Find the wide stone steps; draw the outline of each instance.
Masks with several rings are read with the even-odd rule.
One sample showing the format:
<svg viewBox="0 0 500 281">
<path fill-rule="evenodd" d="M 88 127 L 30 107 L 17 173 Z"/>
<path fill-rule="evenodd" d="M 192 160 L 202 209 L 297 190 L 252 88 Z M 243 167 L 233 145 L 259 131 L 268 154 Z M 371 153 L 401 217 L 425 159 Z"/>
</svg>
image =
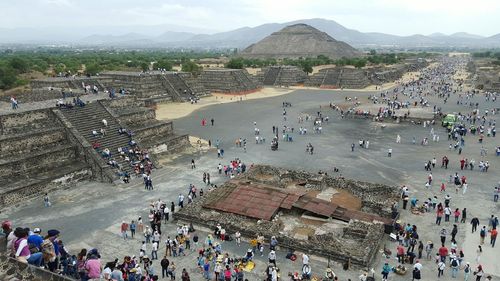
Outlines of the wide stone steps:
<svg viewBox="0 0 500 281">
<path fill-rule="evenodd" d="M 110 158 L 118 163 L 123 171 L 127 171 L 130 175 L 133 171 L 132 166 L 121 157 L 118 152 L 119 147 L 125 148 L 130 148 L 129 143 L 129 137 L 125 134 L 120 135 L 118 132 L 120 125 L 112 115 L 99 103 L 91 103 L 82 108 L 77 107 L 72 109 L 64 109 L 62 112 L 66 118 L 70 121 L 75 129 L 91 144 L 97 142 L 101 144 L 101 149 L 99 152 L 106 148 L 110 150 L 112 156 Z M 106 130 L 105 136 L 93 136 L 91 131 L 95 130 L 99 132 L 102 127 Z M 105 128 L 102 122 L 103 118 L 107 121 L 107 125 Z M 109 160 L 103 157 L 102 159 L 106 164 Z"/>
</svg>

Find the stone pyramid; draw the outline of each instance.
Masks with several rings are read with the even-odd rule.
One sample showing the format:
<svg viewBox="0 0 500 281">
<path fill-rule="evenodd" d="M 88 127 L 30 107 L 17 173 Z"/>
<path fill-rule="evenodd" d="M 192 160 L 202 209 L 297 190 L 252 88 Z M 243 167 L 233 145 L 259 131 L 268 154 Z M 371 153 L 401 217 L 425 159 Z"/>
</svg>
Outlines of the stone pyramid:
<svg viewBox="0 0 500 281">
<path fill-rule="evenodd" d="M 356 57 L 362 56 L 363 54 L 351 46 L 344 42 L 336 40 L 326 33 L 306 24 L 296 24 L 288 26 L 277 32 L 275 32 L 256 43 L 249 46 L 240 53 L 241 57 L 252 58 L 274 58 L 278 59 L 283 58 L 316 57 L 319 55 L 324 55 L 332 59 Z"/>
</svg>

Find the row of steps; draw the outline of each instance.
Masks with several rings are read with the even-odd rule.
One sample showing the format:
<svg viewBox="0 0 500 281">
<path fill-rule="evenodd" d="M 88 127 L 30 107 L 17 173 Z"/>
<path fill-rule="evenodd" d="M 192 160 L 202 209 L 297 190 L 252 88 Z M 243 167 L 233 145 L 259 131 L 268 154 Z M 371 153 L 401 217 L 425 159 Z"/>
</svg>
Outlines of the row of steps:
<svg viewBox="0 0 500 281">
<path fill-rule="evenodd" d="M 118 152 L 118 148 L 122 147 L 130 148 L 129 144 L 130 138 L 125 134 L 119 134 L 118 131 L 120 125 L 114 117 L 98 102 L 96 102 L 87 104 L 84 108 L 77 107 L 70 109 L 61 109 L 61 111 L 65 117 L 69 120 L 75 129 L 91 144 L 96 141 L 101 144 L 101 150 L 108 148 L 110 150 L 112 155 L 110 159 L 115 160 L 120 166 L 122 171 L 126 171 L 131 175 L 133 171 L 133 167 L 121 157 Z M 99 132 L 101 128 L 105 128 L 106 132 L 105 136 L 93 136 L 91 131 L 95 130 Z M 102 121 L 104 118 L 107 122 L 107 127 L 104 127 Z M 106 164 L 109 160 L 103 157 L 102 159 Z"/>
<path fill-rule="evenodd" d="M 269 67 L 265 74 L 264 75 L 263 85 L 269 86 L 273 86 L 276 82 L 280 69 L 275 67 Z"/>
<path fill-rule="evenodd" d="M 173 74 L 171 75 L 167 75 L 165 76 L 172 86 L 177 93 L 177 95 L 181 97 L 184 101 L 189 100 L 190 96 L 191 98 L 192 91 L 190 88 L 182 78 L 177 74 Z"/>
</svg>

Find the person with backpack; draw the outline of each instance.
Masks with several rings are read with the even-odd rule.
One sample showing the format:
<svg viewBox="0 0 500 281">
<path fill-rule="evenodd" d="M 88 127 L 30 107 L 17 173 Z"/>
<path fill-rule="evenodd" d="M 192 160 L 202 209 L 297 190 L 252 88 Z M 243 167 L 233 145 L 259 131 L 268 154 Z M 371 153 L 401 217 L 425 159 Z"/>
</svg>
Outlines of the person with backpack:
<svg viewBox="0 0 500 281">
<path fill-rule="evenodd" d="M 184 268 L 183 268 L 181 276 L 181 280 L 184 281 L 190 281 L 190 277 L 186 269 Z"/>
<path fill-rule="evenodd" d="M 484 271 L 483 270 L 482 265 L 478 265 L 476 269 L 477 270 L 472 273 L 476 276 L 476 281 L 480 281 L 483 275 L 484 275 Z"/>
<path fill-rule="evenodd" d="M 386 262 L 383 267 L 382 270 L 381 275 L 382 273 L 382 280 L 386 281 L 388 280 L 388 276 L 389 274 L 392 270 L 392 269 L 387 262 Z"/>
<path fill-rule="evenodd" d="M 483 245 L 484 243 L 485 238 L 487 234 L 486 226 L 482 226 L 484 227 L 480 230 L 480 245 Z"/>
<path fill-rule="evenodd" d="M 451 266 L 452 278 L 456 278 L 458 271 L 460 267 L 460 263 L 456 256 L 454 257 L 451 262 Z"/>
<path fill-rule="evenodd" d="M 412 281 L 416 280 L 420 280 L 421 278 L 421 271 L 417 268 L 415 268 L 413 269 L 412 278 L 413 276 Z"/>
<path fill-rule="evenodd" d="M 445 267 L 446 269 L 446 264 L 441 260 L 438 264 L 438 278 L 442 276 L 443 276 L 444 272 Z"/>
<path fill-rule="evenodd" d="M 464 268 L 464 281 L 468 281 L 471 271 L 470 264 L 471 263 L 467 262 Z"/>
</svg>

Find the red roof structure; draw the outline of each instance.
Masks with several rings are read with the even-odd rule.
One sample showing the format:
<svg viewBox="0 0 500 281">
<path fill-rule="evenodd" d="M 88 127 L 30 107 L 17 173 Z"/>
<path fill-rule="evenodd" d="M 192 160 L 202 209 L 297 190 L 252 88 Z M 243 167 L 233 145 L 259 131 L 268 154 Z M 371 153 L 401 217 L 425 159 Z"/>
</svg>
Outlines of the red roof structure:
<svg viewBox="0 0 500 281">
<path fill-rule="evenodd" d="M 206 203 L 204 207 L 217 210 L 241 215 L 257 219 L 270 220 L 278 212 L 280 208 L 289 210 L 293 208 L 297 208 L 325 217 L 330 217 L 347 222 L 352 219 L 358 219 L 363 221 L 372 222 L 378 221 L 385 223 L 391 223 L 390 219 L 380 217 L 376 215 L 354 210 L 350 210 L 331 202 L 307 195 L 306 190 L 295 190 L 272 187 L 268 185 L 258 184 L 233 180 L 231 187 L 224 186 L 224 190 L 218 200 Z"/>
</svg>

